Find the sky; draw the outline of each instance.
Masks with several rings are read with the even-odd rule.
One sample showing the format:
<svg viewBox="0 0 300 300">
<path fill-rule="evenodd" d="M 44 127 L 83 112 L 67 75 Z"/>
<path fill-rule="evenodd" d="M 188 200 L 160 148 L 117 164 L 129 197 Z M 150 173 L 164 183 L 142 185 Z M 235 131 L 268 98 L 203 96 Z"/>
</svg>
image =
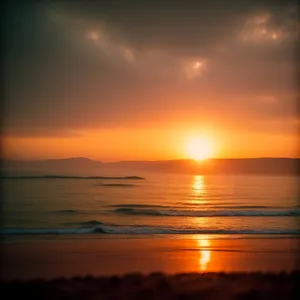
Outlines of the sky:
<svg viewBox="0 0 300 300">
<path fill-rule="evenodd" d="M 10 1 L 5 7 L 4 20 L 4 98 L 1 135 L 3 156 L 12 159 L 35 159 L 77 157 L 87 157 L 104 161 L 127 160 L 149 160 L 189 158 L 187 149 L 191 140 L 198 139 L 211 142 L 212 157 L 297 157 L 300 120 L 297 107 L 300 100 L 296 74 L 300 64 L 297 50 L 300 33 L 299 8 L 296 1 L 188 1 L 135 1 L 131 0 L 89 1 L 61 1 Z"/>
</svg>

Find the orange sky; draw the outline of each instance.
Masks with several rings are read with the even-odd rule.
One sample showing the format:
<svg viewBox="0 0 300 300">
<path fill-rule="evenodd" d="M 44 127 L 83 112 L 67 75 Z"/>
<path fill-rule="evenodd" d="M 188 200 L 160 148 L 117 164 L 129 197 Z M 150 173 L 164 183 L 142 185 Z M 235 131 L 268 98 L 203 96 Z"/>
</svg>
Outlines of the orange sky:
<svg viewBox="0 0 300 300">
<path fill-rule="evenodd" d="M 203 131 L 188 129 L 152 128 L 154 129 L 135 128 L 137 129 L 119 129 L 98 131 L 96 130 L 88 132 L 78 137 L 61 137 L 57 138 L 43 137 L 8 137 L 3 140 L 3 150 L 5 156 L 9 158 L 22 159 L 41 159 L 52 158 L 85 157 L 106 161 L 129 160 L 151 160 L 172 159 L 189 158 L 188 145 L 189 141 L 194 138 L 210 139 L 213 143 L 213 157 L 225 157 L 229 158 L 240 157 L 295 157 L 297 154 L 298 139 L 296 135 L 278 135 L 262 133 L 254 133 L 236 130 L 228 131 L 224 131 L 216 129 Z"/>
</svg>

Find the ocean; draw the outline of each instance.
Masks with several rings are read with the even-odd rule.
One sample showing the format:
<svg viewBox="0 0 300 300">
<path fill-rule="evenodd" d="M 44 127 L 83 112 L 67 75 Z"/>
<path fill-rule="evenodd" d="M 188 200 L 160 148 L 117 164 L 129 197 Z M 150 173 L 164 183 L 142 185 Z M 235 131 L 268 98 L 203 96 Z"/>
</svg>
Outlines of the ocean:
<svg viewBox="0 0 300 300">
<path fill-rule="evenodd" d="M 224 235 L 228 237 L 233 237 L 242 235 L 246 238 L 256 236 L 262 237 L 299 236 L 300 210 L 297 177 L 287 176 L 206 176 L 159 174 L 142 174 L 145 180 L 89 179 L 6 179 L 2 181 L 3 197 L 3 216 L 1 232 L 2 240 L 9 243 L 20 240 L 33 241 L 40 239 L 50 239 L 59 235 L 61 239 L 76 239 L 88 235 L 95 239 L 107 235 L 118 240 L 118 236 L 137 237 L 146 236 L 151 238 L 157 236 L 203 234 Z"/>
</svg>

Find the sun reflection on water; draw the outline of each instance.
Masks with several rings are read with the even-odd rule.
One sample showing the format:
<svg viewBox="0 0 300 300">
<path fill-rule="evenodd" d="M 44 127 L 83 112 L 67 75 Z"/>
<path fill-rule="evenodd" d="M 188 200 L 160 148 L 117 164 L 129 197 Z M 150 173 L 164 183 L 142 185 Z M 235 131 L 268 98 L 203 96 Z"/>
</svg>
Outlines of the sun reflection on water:
<svg viewBox="0 0 300 300">
<path fill-rule="evenodd" d="M 206 271 L 209 263 L 211 259 L 210 243 L 211 242 L 207 239 L 202 238 L 204 239 L 199 239 L 197 240 L 200 252 L 200 256 L 199 261 L 200 271 Z"/>
<path fill-rule="evenodd" d="M 206 192 L 205 185 L 204 176 L 199 175 L 195 175 L 193 179 L 192 186 L 192 194 L 195 199 L 199 201 L 200 199 L 201 201 L 202 204 L 203 202 L 203 196 L 204 196 Z"/>
<path fill-rule="evenodd" d="M 211 260 L 211 249 L 210 251 L 211 246 L 210 239 L 209 239 L 205 236 L 195 236 L 196 242 L 197 240 L 198 248 L 200 253 L 199 262 L 200 271 L 202 272 L 207 271 L 208 265 Z M 195 175 L 193 179 L 192 187 L 192 191 L 193 197 L 194 198 L 193 202 L 202 205 L 200 204 L 205 204 L 206 184 L 205 186 L 204 176 L 200 175 Z M 197 223 L 200 223 L 200 221 L 206 223 L 206 218 L 197 218 Z"/>
</svg>

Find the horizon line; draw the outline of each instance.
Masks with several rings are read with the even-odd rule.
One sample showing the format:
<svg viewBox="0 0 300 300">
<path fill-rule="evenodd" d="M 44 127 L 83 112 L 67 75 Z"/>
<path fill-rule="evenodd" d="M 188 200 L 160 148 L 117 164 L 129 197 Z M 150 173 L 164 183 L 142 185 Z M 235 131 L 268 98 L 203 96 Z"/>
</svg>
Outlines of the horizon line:
<svg viewBox="0 0 300 300">
<path fill-rule="evenodd" d="M 57 160 L 77 160 L 81 159 L 84 160 L 88 160 L 96 162 L 107 163 L 131 162 L 153 162 L 174 161 L 192 161 L 201 163 L 202 162 L 214 160 L 236 160 L 265 159 L 300 159 L 300 157 L 277 157 L 262 156 L 258 157 L 215 157 L 202 160 L 197 160 L 189 158 L 180 158 L 153 160 L 124 160 L 104 161 L 87 157 L 74 157 L 54 158 L 32 159 L 26 159 L 4 158 L 0 158 L 0 162 L 3 161 L 9 161 L 30 162 L 44 161 Z"/>
</svg>

